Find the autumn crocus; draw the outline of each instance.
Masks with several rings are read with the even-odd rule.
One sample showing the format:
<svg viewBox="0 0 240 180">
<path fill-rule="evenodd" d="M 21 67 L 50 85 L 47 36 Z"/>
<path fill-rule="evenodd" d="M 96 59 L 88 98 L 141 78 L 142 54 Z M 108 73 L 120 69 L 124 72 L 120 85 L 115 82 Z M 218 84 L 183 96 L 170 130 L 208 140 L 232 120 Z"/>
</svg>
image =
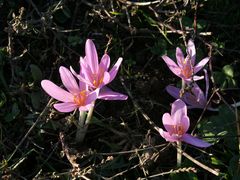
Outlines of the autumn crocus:
<svg viewBox="0 0 240 180">
<path fill-rule="evenodd" d="M 201 70 L 206 64 L 209 60 L 209 57 L 207 57 L 203 59 L 197 64 L 195 66 L 196 52 L 196 51 L 194 43 L 191 39 L 188 41 L 187 50 L 187 55 L 185 58 L 181 49 L 177 47 L 176 50 L 176 54 L 177 64 L 170 58 L 168 56 L 164 55 L 163 54 L 162 58 L 165 62 L 171 71 L 176 75 L 181 78 L 184 82 L 188 83 L 192 81 L 192 80 L 196 81 L 201 79 L 204 77 L 200 76 L 196 76 L 195 74 Z"/>
<path fill-rule="evenodd" d="M 209 147 L 211 144 L 208 143 L 191 135 L 187 133 L 188 130 L 190 125 L 190 121 L 188 116 L 187 115 L 187 109 L 186 104 L 181 100 L 179 99 L 172 103 L 171 114 L 167 113 L 163 114 L 162 121 L 164 126 L 167 131 L 162 130 L 160 127 L 159 131 L 160 135 L 167 141 L 172 142 L 182 142 L 182 141 L 195 146 L 200 147 Z"/>
<path fill-rule="evenodd" d="M 97 99 L 99 93 L 99 89 L 97 89 L 91 92 L 89 91 L 87 86 L 85 83 L 81 82 L 78 84 L 76 80 L 70 71 L 66 68 L 62 66 L 59 69 L 60 76 L 63 84 L 67 90 L 65 90 L 48 80 L 44 80 L 40 83 L 45 92 L 55 99 L 61 102 L 59 103 L 54 104 L 54 108 L 61 112 L 70 112 L 76 110 L 74 109 L 79 109 L 79 111 L 87 111 L 93 106 L 93 102 Z"/>
<path fill-rule="evenodd" d="M 104 54 L 99 64 L 98 57 L 98 56 L 96 48 L 92 40 L 88 39 L 86 42 L 85 47 L 85 56 L 84 58 L 80 57 L 80 74 L 77 74 L 72 67 L 70 68 L 73 74 L 81 81 L 87 84 L 90 88 L 91 89 L 95 89 L 100 88 L 99 96 L 98 97 L 99 99 L 110 100 L 125 100 L 128 98 L 127 96 L 117 92 L 112 91 L 111 89 L 106 87 L 107 83 L 108 84 L 115 78 L 123 59 L 120 57 L 112 68 L 109 71 L 110 61 L 110 57 L 106 54 Z"/>
<path fill-rule="evenodd" d="M 173 86 L 172 85 L 168 85 L 166 88 L 167 92 L 176 99 L 181 99 L 188 105 L 188 109 L 198 108 L 199 109 L 203 109 L 207 106 L 207 111 L 208 110 L 213 111 L 218 111 L 218 109 L 212 108 L 210 104 L 208 106 L 207 105 L 208 100 L 208 95 L 209 83 L 208 76 L 206 70 L 204 70 L 205 74 L 206 85 L 206 89 L 205 94 L 197 84 L 198 83 L 193 83 L 192 87 L 190 90 L 183 93 L 182 97 L 180 97 L 181 89 Z"/>
</svg>

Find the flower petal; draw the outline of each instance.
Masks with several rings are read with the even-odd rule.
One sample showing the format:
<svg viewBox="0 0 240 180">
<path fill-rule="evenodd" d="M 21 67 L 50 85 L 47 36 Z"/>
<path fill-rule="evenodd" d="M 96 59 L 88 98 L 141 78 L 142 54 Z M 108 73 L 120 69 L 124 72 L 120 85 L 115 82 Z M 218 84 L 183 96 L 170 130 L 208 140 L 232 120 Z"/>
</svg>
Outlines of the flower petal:
<svg viewBox="0 0 240 180">
<path fill-rule="evenodd" d="M 86 42 L 85 47 L 85 51 L 87 63 L 90 67 L 93 74 L 97 74 L 98 70 L 98 56 L 96 48 L 92 40 L 88 39 Z"/>
<path fill-rule="evenodd" d="M 109 100 L 127 100 L 128 96 L 125 95 L 111 90 L 111 89 L 105 86 L 103 87 L 102 87 L 99 93 L 98 99 Z"/>
<path fill-rule="evenodd" d="M 86 105 L 91 104 L 96 100 L 99 94 L 99 90 L 101 90 L 99 88 L 95 90 L 88 94 L 86 101 L 85 105 L 86 103 Z"/>
<path fill-rule="evenodd" d="M 177 88 L 171 85 L 168 85 L 166 88 L 166 90 L 170 95 L 176 99 L 179 99 L 180 97 L 180 88 Z"/>
<path fill-rule="evenodd" d="M 72 102 L 73 100 L 73 95 L 65 90 L 61 88 L 52 82 L 48 80 L 43 80 L 42 82 L 41 80 L 41 85 L 45 92 L 55 99 L 63 102 Z"/>
<path fill-rule="evenodd" d="M 185 134 L 188 130 L 190 126 L 190 121 L 188 116 L 183 116 L 181 119 L 181 120 L 180 124 L 183 129 L 183 133 Z"/>
<path fill-rule="evenodd" d="M 180 68 L 181 66 L 182 68 L 182 66 L 184 59 L 184 55 L 182 51 L 178 46 L 176 49 L 176 56 L 177 62 Z"/>
<path fill-rule="evenodd" d="M 195 74 L 203 68 L 208 62 L 210 58 L 208 57 L 205 58 L 198 63 L 194 68 L 194 74 Z"/>
<path fill-rule="evenodd" d="M 107 71 L 109 67 L 110 63 L 110 57 L 106 54 L 104 54 L 99 65 L 99 67 L 105 71 Z"/>
<path fill-rule="evenodd" d="M 175 142 L 179 140 L 175 137 L 170 135 L 168 132 L 164 131 L 162 131 L 164 130 L 160 128 L 159 131 L 160 134 L 165 140 L 171 142 Z"/>
<path fill-rule="evenodd" d="M 177 99 L 176 101 L 172 103 L 171 114 L 171 116 L 175 124 L 177 124 L 181 123 L 181 120 L 183 116 L 187 116 L 187 109 L 186 105 L 181 99 Z"/>
<path fill-rule="evenodd" d="M 174 120 L 172 119 L 170 114 L 168 113 L 164 113 L 162 117 L 162 121 L 164 126 L 167 131 L 171 134 L 175 133 L 174 126 L 177 124 L 174 124 Z"/>
<path fill-rule="evenodd" d="M 196 54 L 196 50 L 195 45 L 192 39 L 189 39 L 187 47 L 187 53 L 190 55 L 193 67 L 195 64 Z"/>
<path fill-rule="evenodd" d="M 76 80 L 71 72 L 66 68 L 62 66 L 59 69 L 60 75 L 63 85 L 67 88 L 70 93 L 74 94 L 79 92 L 79 87 L 76 81 Z"/>
<path fill-rule="evenodd" d="M 77 107 L 78 106 L 74 103 L 69 102 L 66 102 L 62 103 L 57 103 L 53 105 L 55 109 L 59 111 L 60 112 L 70 112 L 74 111 Z"/>
<path fill-rule="evenodd" d="M 184 134 L 182 137 L 182 141 L 183 141 L 194 146 L 201 147 L 207 147 L 211 146 L 211 144 L 207 142 L 192 136 L 193 135 L 188 134 Z"/>
<path fill-rule="evenodd" d="M 200 88 L 195 82 L 193 85 L 193 86 L 192 90 L 191 90 L 195 97 L 197 102 L 195 103 L 197 103 L 204 106 L 207 102 L 207 99 L 206 99 L 204 94 L 202 90 Z"/>
<path fill-rule="evenodd" d="M 120 58 L 118 60 L 109 72 L 110 76 L 110 80 L 109 83 L 115 78 L 121 64 L 123 60 L 120 56 Z"/>
<path fill-rule="evenodd" d="M 104 86 L 110 82 L 110 74 L 108 72 L 104 72 L 103 79 L 102 83 L 99 85 L 100 88 Z"/>
<path fill-rule="evenodd" d="M 81 106 L 79 107 L 79 111 L 88 111 L 93 105 L 94 104 L 89 104 L 85 106 Z"/>
<path fill-rule="evenodd" d="M 162 55 L 162 58 L 165 62 L 171 71 L 176 75 L 180 77 L 181 71 L 180 69 L 173 60 L 168 57 L 169 56 L 164 55 L 163 57 Z"/>
</svg>

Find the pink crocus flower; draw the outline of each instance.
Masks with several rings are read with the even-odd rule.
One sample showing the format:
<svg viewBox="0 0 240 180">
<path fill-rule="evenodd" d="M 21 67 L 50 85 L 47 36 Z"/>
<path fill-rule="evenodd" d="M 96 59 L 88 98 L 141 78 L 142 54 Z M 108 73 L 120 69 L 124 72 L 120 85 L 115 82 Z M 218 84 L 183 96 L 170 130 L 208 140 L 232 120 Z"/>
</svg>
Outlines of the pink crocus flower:
<svg viewBox="0 0 240 180">
<path fill-rule="evenodd" d="M 198 108 L 199 109 L 204 109 L 207 104 L 208 100 L 208 96 L 209 82 L 207 72 L 208 71 L 204 70 L 205 73 L 206 87 L 205 95 L 204 93 L 199 86 L 195 83 L 193 83 L 193 87 L 191 88 L 190 92 L 186 91 L 180 98 L 181 89 L 173 86 L 172 85 L 168 85 L 166 88 L 167 92 L 176 99 L 181 99 L 188 105 L 188 109 Z M 207 108 L 207 110 L 214 111 L 218 111 L 218 109 L 216 109 L 212 108 L 210 104 L 209 104 Z"/>
<path fill-rule="evenodd" d="M 85 47 L 85 52 L 86 56 L 84 58 L 80 57 L 80 74 L 78 74 L 74 71 L 72 67 L 70 67 L 70 69 L 75 76 L 81 81 L 85 83 L 92 89 L 100 88 L 99 96 L 98 97 L 99 99 L 110 100 L 125 100 L 129 97 L 125 95 L 117 92 L 112 91 L 110 88 L 106 87 L 107 83 L 108 84 L 115 78 L 123 59 L 120 57 L 110 71 L 108 70 L 110 65 L 110 57 L 106 54 L 105 53 L 101 59 L 100 64 L 98 61 L 98 56 L 96 48 L 92 40 L 88 39 L 86 42 Z"/>
<path fill-rule="evenodd" d="M 176 50 L 176 54 L 177 64 L 171 59 L 168 56 L 164 55 L 163 54 L 162 58 L 165 62 L 169 68 L 172 72 L 183 80 L 187 83 L 192 81 L 192 80 L 196 81 L 201 79 L 204 77 L 200 76 L 196 76 L 195 74 L 203 68 L 209 60 L 209 57 L 207 57 L 202 60 L 197 64 L 195 66 L 196 52 L 196 51 L 194 43 L 191 39 L 188 41 L 187 50 L 187 55 L 185 58 L 181 49 L 177 47 Z"/>
<path fill-rule="evenodd" d="M 61 79 L 63 84 L 67 90 L 67 91 L 58 86 L 52 82 L 48 80 L 44 80 L 40 83 L 45 92 L 55 99 L 62 102 L 54 104 L 54 108 L 61 112 L 70 112 L 76 110 L 74 109 L 79 109 L 79 111 L 87 111 L 93 106 L 93 102 L 97 99 L 99 93 L 99 89 L 93 90 L 95 91 L 90 92 L 86 84 L 82 82 L 77 83 L 76 80 L 70 71 L 66 68 L 62 66 L 59 69 Z"/>
<path fill-rule="evenodd" d="M 159 131 L 160 134 L 166 141 L 173 142 L 183 141 L 189 144 L 199 147 L 208 147 L 212 145 L 209 143 L 195 137 L 185 132 L 189 131 L 188 130 L 190 125 L 190 121 L 188 116 L 187 115 L 187 109 L 186 104 L 181 100 L 179 99 L 172 103 L 171 114 L 167 113 L 164 114 L 162 118 L 163 124 L 167 132 L 160 128 Z"/>
</svg>

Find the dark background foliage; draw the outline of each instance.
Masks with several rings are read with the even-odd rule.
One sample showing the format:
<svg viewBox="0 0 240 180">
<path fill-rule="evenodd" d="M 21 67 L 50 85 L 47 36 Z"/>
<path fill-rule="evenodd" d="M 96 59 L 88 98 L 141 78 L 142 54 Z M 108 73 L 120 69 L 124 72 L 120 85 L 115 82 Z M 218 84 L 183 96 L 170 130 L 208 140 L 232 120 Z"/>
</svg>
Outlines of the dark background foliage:
<svg viewBox="0 0 240 180">
<path fill-rule="evenodd" d="M 240 38 L 239 34 L 240 26 L 240 5 L 238 1 L 220 0 L 196 0 L 154 1 L 100 0 L 89 1 L 85 0 L 19 0 L 0 0 L 0 123 L 0 176 L 4 179 L 68 179 L 72 177 L 87 179 L 106 179 L 110 178 L 123 179 L 143 179 L 147 178 L 178 179 L 219 179 L 210 170 L 220 172 L 219 176 L 227 179 L 238 178 L 239 174 L 239 110 L 228 105 L 239 101 L 239 72 Z M 197 50 L 197 61 L 207 56 L 212 56 L 207 68 L 211 78 L 210 97 L 213 93 L 212 102 L 214 107 L 219 108 L 219 112 L 205 112 L 201 110 L 188 110 L 191 121 L 191 130 L 196 127 L 198 135 L 214 145 L 204 151 L 184 144 L 184 151 L 207 166 L 208 170 L 203 169 L 185 157 L 181 168 L 176 168 L 176 148 L 162 139 L 149 122 L 148 116 L 152 122 L 162 127 L 161 118 L 163 113 L 170 110 L 170 104 L 175 100 L 166 93 L 165 88 L 168 84 L 179 84 L 179 79 L 172 74 L 161 58 L 164 53 L 175 59 L 175 47 L 181 47 L 184 51 L 186 42 L 190 38 L 194 39 Z M 97 101 L 93 119 L 83 144 L 79 145 L 74 142 L 75 126 L 77 115 L 58 113 L 51 107 L 52 103 L 47 105 L 49 98 L 41 89 L 40 82 L 44 79 L 49 79 L 60 85 L 60 80 L 58 70 L 60 66 L 73 66 L 75 70 L 79 70 L 79 57 L 85 54 L 84 50 L 85 42 L 88 38 L 93 40 L 97 48 L 99 59 L 106 52 L 111 56 L 111 65 L 121 56 L 124 60 L 116 79 L 111 83 L 110 87 L 115 90 L 130 95 L 128 101 Z M 70 163 L 67 153 L 75 161 Z M 64 135 L 64 141 L 60 139 L 60 132 Z M 79 168 L 74 167 L 74 163 L 79 164 Z M 204 82 L 199 85 L 204 89 Z"/>
</svg>

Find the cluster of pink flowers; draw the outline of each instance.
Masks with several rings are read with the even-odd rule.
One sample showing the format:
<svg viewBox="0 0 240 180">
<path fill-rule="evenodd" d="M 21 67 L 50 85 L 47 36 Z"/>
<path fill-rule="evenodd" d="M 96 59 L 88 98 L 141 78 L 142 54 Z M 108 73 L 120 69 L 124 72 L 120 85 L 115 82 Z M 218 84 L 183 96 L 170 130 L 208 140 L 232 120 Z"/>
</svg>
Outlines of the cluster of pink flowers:
<svg viewBox="0 0 240 180">
<path fill-rule="evenodd" d="M 207 72 L 205 69 L 206 90 L 205 95 L 195 81 L 201 80 L 205 77 L 201 76 L 197 76 L 196 73 L 200 71 L 206 64 L 209 60 L 209 57 L 207 57 L 202 60 L 195 66 L 196 52 L 194 42 L 190 39 L 187 46 L 187 55 L 185 58 L 181 49 L 177 47 L 176 50 L 176 54 L 177 64 L 171 59 L 165 55 L 161 57 L 165 62 L 169 68 L 174 74 L 182 79 L 183 83 L 187 85 L 192 86 L 190 92 L 184 92 L 184 94 L 180 94 L 182 93 L 181 89 L 170 85 L 166 87 L 167 92 L 172 96 L 177 99 L 172 105 L 171 114 L 165 113 L 162 118 L 163 124 L 167 132 L 161 129 L 161 127 L 159 131 L 160 135 L 168 141 L 173 142 L 183 141 L 198 147 L 208 147 L 212 145 L 191 135 L 186 133 L 189 128 L 190 124 L 189 118 L 187 115 L 187 104 L 189 109 L 195 108 L 199 108 L 203 109 L 206 105 L 208 110 L 214 110 L 211 106 L 207 105 L 207 100 L 209 84 Z"/>
<path fill-rule="evenodd" d="M 98 55 L 94 44 L 91 39 L 87 39 L 85 47 L 85 57 L 80 59 L 80 71 L 78 75 L 71 66 L 70 70 L 66 68 L 61 66 L 59 69 L 60 76 L 63 84 L 66 90 L 58 86 L 52 82 L 48 80 L 43 80 L 41 83 L 42 88 L 52 97 L 57 100 L 61 102 L 54 104 L 54 108 L 61 112 L 70 112 L 79 109 L 79 111 L 87 111 L 93 106 L 95 99 L 114 100 L 125 100 L 128 98 L 126 95 L 113 91 L 105 85 L 109 84 L 115 77 L 122 62 L 122 58 L 119 58 L 109 72 L 110 61 L 110 57 L 106 54 L 104 54 L 99 64 Z"/>
<path fill-rule="evenodd" d="M 78 74 L 71 66 L 70 69 L 61 66 L 59 69 L 60 76 L 63 84 L 66 90 L 60 87 L 48 80 L 43 80 L 41 83 L 43 89 L 52 97 L 61 102 L 54 104 L 54 108 L 61 112 L 70 112 L 77 109 L 80 111 L 87 111 L 94 106 L 95 99 L 114 100 L 125 100 L 128 98 L 126 95 L 113 91 L 106 86 L 115 78 L 120 66 L 122 62 L 122 58 L 119 58 L 113 67 L 109 71 L 110 61 L 110 57 L 106 54 L 104 54 L 99 64 L 96 48 L 92 40 L 88 39 L 85 46 L 85 57 L 80 59 L 80 71 Z M 177 99 L 172 105 L 171 114 L 165 113 L 162 118 L 163 124 L 167 132 L 160 128 L 159 131 L 160 135 L 168 141 L 173 142 L 183 141 L 198 147 L 208 147 L 210 144 L 187 133 L 190 125 L 189 117 L 187 115 L 187 103 L 190 108 L 204 108 L 207 103 L 208 81 L 207 73 L 205 72 L 206 83 L 207 85 L 205 95 L 196 83 L 194 81 L 191 91 L 193 92 L 187 92 L 180 98 L 180 89 L 173 86 L 169 86 L 166 88 L 169 93 L 170 94 Z M 196 76 L 195 74 L 202 69 L 205 64 L 209 61 L 209 57 L 205 58 L 196 65 L 194 67 L 196 54 L 195 46 L 192 40 L 189 40 L 187 50 L 187 55 L 185 59 L 180 47 L 176 49 L 177 64 L 167 56 L 162 56 L 163 59 L 174 74 L 181 78 L 184 83 L 189 84 L 193 81 L 203 79 L 203 76 Z M 211 106 L 207 108 L 211 111 Z"/>
</svg>

